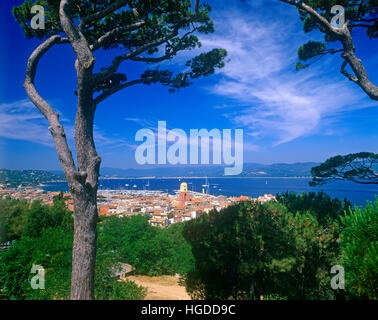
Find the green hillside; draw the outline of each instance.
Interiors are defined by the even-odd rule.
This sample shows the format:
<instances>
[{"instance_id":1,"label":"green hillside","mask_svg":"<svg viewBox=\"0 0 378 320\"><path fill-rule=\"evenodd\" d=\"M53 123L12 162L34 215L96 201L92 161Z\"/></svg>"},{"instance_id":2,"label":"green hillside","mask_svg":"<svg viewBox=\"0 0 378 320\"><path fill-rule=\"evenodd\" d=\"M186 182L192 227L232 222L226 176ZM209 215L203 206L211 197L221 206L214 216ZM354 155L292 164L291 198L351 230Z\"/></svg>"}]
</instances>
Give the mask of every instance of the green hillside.
<instances>
[{"instance_id":1,"label":"green hillside","mask_svg":"<svg viewBox=\"0 0 378 320\"><path fill-rule=\"evenodd\" d=\"M23 186L33 186L46 182L60 181L65 179L63 176L51 173L47 171L37 170L14 170L0 169L0 183L8 187L16 187L20 185Z\"/></svg>"}]
</instances>

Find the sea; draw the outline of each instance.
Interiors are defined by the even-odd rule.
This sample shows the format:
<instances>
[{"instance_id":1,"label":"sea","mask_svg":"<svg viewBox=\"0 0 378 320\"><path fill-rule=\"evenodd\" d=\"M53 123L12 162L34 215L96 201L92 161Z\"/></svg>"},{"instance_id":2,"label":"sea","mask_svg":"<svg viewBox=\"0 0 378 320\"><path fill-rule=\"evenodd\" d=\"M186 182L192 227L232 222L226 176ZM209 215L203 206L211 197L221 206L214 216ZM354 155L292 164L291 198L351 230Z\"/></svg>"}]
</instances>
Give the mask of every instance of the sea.
<instances>
[{"instance_id":1,"label":"sea","mask_svg":"<svg viewBox=\"0 0 378 320\"><path fill-rule=\"evenodd\" d=\"M214 178L134 178L112 179L99 179L99 190L156 190L168 193L173 194L178 190L182 182L187 182L189 191L202 192L207 192L212 195L236 196L243 196L257 197L266 194L271 194L275 195L279 193L290 192L300 193L305 192L314 192L323 191L328 194L331 198L337 198L341 200L345 198L351 201L353 205L362 206L368 201L374 202L376 194L378 197L378 185L363 185L345 181L338 181L324 185L315 187L309 186L310 178L271 178L235 177L225 178L218 177ZM47 191L68 191L68 185L64 182L53 182L51 183L45 183L41 188Z\"/></svg>"}]
</instances>

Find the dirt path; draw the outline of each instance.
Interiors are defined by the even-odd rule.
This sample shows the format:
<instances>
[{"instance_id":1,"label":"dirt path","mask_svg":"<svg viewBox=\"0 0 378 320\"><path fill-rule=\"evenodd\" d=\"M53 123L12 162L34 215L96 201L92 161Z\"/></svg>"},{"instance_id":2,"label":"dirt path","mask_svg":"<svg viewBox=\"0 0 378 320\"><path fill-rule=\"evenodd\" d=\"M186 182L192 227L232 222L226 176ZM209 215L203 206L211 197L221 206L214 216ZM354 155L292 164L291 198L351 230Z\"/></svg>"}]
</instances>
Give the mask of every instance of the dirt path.
<instances>
[{"instance_id":1,"label":"dirt path","mask_svg":"<svg viewBox=\"0 0 378 320\"><path fill-rule=\"evenodd\" d=\"M162 276L156 277L142 276L136 275L138 276L128 276L127 279L130 280L135 281L136 284L145 287L148 291L147 295L145 299L148 300L191 300L190 296L186 293L185 286L179 285L179 279L175 277L171 276Z\"/></svg>"}]
</instances>

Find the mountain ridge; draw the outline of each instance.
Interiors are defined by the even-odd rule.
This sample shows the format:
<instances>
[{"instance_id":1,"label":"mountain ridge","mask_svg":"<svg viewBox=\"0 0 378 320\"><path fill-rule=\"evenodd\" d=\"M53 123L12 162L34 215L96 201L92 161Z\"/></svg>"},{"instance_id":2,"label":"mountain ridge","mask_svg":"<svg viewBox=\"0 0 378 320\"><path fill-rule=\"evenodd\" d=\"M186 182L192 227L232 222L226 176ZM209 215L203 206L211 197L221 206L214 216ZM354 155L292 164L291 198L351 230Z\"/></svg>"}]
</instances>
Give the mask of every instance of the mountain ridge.
<instances>
[{"instance_id":1,"label":"mountain ridge","mask_svg":"<svg viewBox=\"0 0 378 320\"><path fill-rule=\"evenodd\" d=\"M221 177L225 177L224 172L225 165L212 165L208 166L198 165L182 165L178 166L169 166L138 169L123 169L107 167L101 168L101 177L117 177L121 178L132 177L174 177L178 176L193 177L202 176ZM315 162L300 162L291 164L283 163L278 163L267 165L255 163L246 163L241 174L234 176L225 176L228 177L298 177L311 176L311 168L319 164Z\"/></svg>"},{"instance_id":2,"label":"mountain ridge","mask_svg":"<svg viewBox=\"0 0 378 320\"><path fill-rule=\"evenodd\" d=\"M224 176L224 165L184 165L157 167L158 166L140 169L131 168L127 169L104 167L100 169L101 178L131 178L154 177L158 178L165 177L231 177L310 177L311 168L319 164L315 162L300 162L292 164L282 163L276 163L267 165L256 163L248 163L244 164L243 172L239 175L233 176ZM16 186L21 185L37 185L46 182L60 181L65 180L63 172L59 170L16 170L0 169L0 184Z\"/></svg>"}]
</instances>

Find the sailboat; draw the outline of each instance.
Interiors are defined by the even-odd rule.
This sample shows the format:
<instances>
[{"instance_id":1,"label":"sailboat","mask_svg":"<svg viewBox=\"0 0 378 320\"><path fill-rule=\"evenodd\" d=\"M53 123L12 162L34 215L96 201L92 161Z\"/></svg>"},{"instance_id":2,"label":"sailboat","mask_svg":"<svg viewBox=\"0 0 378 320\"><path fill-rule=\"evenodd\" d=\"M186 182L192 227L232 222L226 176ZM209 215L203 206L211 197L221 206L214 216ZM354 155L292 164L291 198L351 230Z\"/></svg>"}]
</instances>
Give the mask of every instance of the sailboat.
<instances>
[{"instance_id":1,"label":"sailboat","mask_svg":"<svg viewBox=\"0 0 378 320\"><path fill-rule=\"evenodd\" d=\"M209 186L207 175L206 178L205 183L206 184L202 185L203 189L203 191L206 190L206 194L210 193L209 192L210 184Z\"/></svg>"},{"instance_id":2,"label":"sailboat","mask_svg":"<svg viewBox=\"0 0 378 320\"><path fill-rule=\"evenodd\" d=\"M146 185L146 187L149 187L150 186L149 179Z\"/></svg>"}]
</instances>

